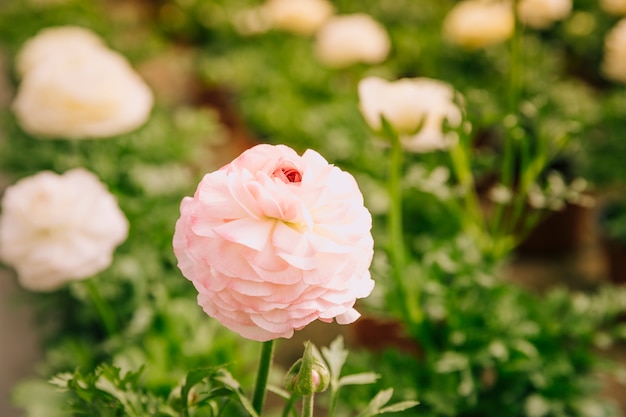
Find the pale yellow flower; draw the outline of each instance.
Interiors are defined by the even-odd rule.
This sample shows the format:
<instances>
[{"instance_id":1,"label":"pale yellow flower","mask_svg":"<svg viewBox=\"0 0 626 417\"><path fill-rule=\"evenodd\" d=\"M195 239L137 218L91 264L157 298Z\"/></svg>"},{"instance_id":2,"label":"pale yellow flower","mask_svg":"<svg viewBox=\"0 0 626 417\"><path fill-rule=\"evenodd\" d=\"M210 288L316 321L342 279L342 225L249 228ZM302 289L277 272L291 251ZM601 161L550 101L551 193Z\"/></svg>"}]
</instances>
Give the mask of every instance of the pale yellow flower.
<instances>
[{"instance_id":1,"label":"pale yellow flower","mask_svg":"<svg viewBox=\"0 0 626 417\"><path fill-rule=\"evenodd\" d=\"M98 49L104 50L107 48L100 37L90 30L77 26L58 26L43 29L24 43L16 58L16 71L22 77L30 70L41 65L49 59L54 59L60 56L66 56L70 54L80 55L85 51L89 52Z\"/></svg>"},{"instance_id":2,"label":"pale yellow flower","mask_svg":"<svg viewBox=\"0 0 626 417\"><path fill-rule=\"evenodd\" d=\"M360 110L365 120L374 131L379 131L383 128L381 118L385 118L391 127L400 137L403 146L406 150L414 152L427 152L448 148L452 142L452 137L444 132L444 124L447 123L451 126L459 126L462 120L461 110L455 102L455 90L448 84L441 81L424 77L389 81L376 77L367 77L360 81L358 88Z\"/></svg>"},{"instance_id":3,"label":"pale yellow flower","mask_svg":"<svg viewBox=\"0 0 626 417\"><path fill-rule=\"evenodd\" d=\"M606 12L615 15L626 15L626 0L600 0L600 7Z\"/></svg>"},{"instance_id":4,"label":"pale yellow flower","mask_svg":"<svg viewBox=\"0 0 626 417\"><path fill-rule=\"evenodd\" d=\"M515 20L511 4L509 2L476 0L466 0L455 5L445 18L443 24L444 35L450 42L474 49L502 42L511 37L514 32Z\"/></svg>"},{"instance_id":5,"label":"pale yellow flower","mask_svg":"<svg viewBox=\"0 0 626 417\"><path fill-rule=\"evenodd\" d=\"M376 64L385 60L389 53L391 45L390 39L384 26L366 14L359 13L333 17L317 32L315 46L315 54L322 63L330 67L344 67L358 63Z\"/></svg>"},{"instance_id":6,"label":"pale yellow flower","mask_svg":"<svg viewBox=\"0 0 626 417\"><path fill-rule=\"evenodd\" d=\"M604 56L601 68L604 74L608 79L626 84L626 19L622 19L617 24L606 36L604 46Z\"/></svg>"},{"instance_id":7,"label":"pale yellow flower","mask_svg":"<svg viewBox=\"0 0 626 417\"><path fill-rule=\"evenodd\" d=\"M572 9L572 0L521 0L517 5L518 14L520 21L533 28L538 29L547 28L557 21L562 20L570 14Z\"/></svg>"},{"instance_id":8,"label":"pale yellow flower","mask_svg":"<svg viewBox=\"0 0 626 417\"><path fill-rule=\"evenodd\" d=\"M331 3L325 0L269 0L262 6L263 12L273 28L304 35L310 35L316 32L334 12L334 8Z\"/></svg>"}]
</instances>

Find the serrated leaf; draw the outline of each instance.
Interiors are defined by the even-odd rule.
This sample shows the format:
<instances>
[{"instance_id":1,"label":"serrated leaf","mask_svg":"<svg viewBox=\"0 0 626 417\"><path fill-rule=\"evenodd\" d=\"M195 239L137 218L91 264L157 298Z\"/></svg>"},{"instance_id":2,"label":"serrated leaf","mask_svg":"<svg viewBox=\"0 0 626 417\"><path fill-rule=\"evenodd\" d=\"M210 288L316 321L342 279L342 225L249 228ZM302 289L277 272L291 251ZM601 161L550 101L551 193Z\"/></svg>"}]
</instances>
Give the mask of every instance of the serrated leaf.
<instances>
[{"instance_id":1,"label":"serrated leaf","mask_svg":"<svg viewBox=\"0 0 626 417\"><path fill-rule=\"evenodd\" d=\"M389 388L378 392L375 397L371 400L365 408L357 417L371 417L381 413L380 412L381 408L390 400L393 394L393 388Z\"/></svg>"},{"instance_id":2,"label":"serrated leaf","mask_svg":"<svg viewBox=\"0 0 626 417\"><path fill-rule=\"evenodd\" d=\"M53 385L64 390L67 390L69 381L73 379L73 374L69 373L65 372L67 373L61 373L57 374L51 378L50 378L48 382Z\"/></svg>"},{"instance_id":3,"label":"serrated leaf","mask_svg":"<svg viewBox=\"0 0 626 417\"><path fill-rule=\"evenodd\" d=\"M216 372L216 367L207 367L190 371L185 378L185 382L181 389L180 399L185 410L188 406L188 396L190 391L193 387L204 379L213 376Z\"/></svg>"},{"instance_id":4,"label":"serrated leaf","mask_svg":"<svg viewBox=\"0 0 626 417\"><path fill-rule=\"evenodd\" d=\"M239 402L250 415L252 417L259 417L257 413L252 405L250 401L245 395L241 388L239 383L230 373L225 370L221 369L220 371L220 375L215 377L215 380L220 382L233 393L235 394Z\"/></svg>"},{"instance_id":5,"label":"serrated leaf","mask_svg":"<svg viewBox=\"0 0 626 417\"><path fill-rule=\"evenodd\" d=\"M348 356L348 352L345 348L343 338L342 336L338 336L330 345L328 348L322 346L322 354L329 368L331 375L331 380L338 381L343 366Z\"/></svg>"},{"instance_id":6,"label":"serrated leaf","mask_svg":"<svg viewBox=\"0 0 626 417\"><path fill-rule=\"evenodd\" d=\"M380 378L380 375L372 372L366 373L361 373L344 376L339 379L339 386L354 385L364 385L373 383Z\"/></svg>"}]
</instances>

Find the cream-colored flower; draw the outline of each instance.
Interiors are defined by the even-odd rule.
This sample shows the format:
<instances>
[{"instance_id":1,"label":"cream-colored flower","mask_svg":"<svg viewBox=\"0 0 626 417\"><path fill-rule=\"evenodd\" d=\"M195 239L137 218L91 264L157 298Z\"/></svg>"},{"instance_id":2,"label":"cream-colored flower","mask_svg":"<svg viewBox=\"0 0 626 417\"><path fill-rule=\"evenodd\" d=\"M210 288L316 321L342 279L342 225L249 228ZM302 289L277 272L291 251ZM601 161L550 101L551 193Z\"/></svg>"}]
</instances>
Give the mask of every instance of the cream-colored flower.
<instances>
[{"instance_id":1,"label":"cream-colored flower","mask_svg":"<svg viewBox=\"0 0 626 417\"><path fill-rule=\"evenodd\" d=\"M30 134L43 138L61 138L76 139L109 137L129 132L141 126L149 117L153 103L153 95L151 90L129 64L124 57L112 51L97 47L92 49L74 50L64 54L60 53L29 68L20 84L12 106L15 115L22 128Z\"/></svg>"},{"instance_id":2,"label":"cream-colored flower","mask_svg":"<svg viewBox=\"0 0 626 417\"><path fill-rule=\"evenodd\" d=\"M474 0L465 0L455 5L445 18L443 24L444 36L451 42L469 48L479 48L502 42L511 37L515 29L515 20L511 3L504 1Z\"/></svg>"},{"instance_id":3,"label":"cream-colored flower","mask_svg":"<svg viewBox=\"0 0 626 417\"><path fill-rule=\"evenodd\" d=\"M331 3L326 0L268 0L262 7L272 27L294 33L305 35L310 35L323 25L326 20L333 15L334 9Z\"/></svg>"},{"instance_id":4,"label":"cream-colored flower","mask_svg":"<svg viewBox=\"0 0 626 417\"><path fill-rule=\"evenodd\" d=\"M264 33L268 31L272 28L272 24L267 13L266 12L264 6L259 6L241 10L234 15L232 23L236 31L240 34L245 36L249 36Z\"/></svg>"},{"instance_id":5,"label":"cream-colored flower","mask_svg":"<svg viewBox=\"0 0 626 417\"><path fill-rule=\"evenodd\" d=\"M126 239L129 225L115 198L94 174L79 167L61 175L47 171L22 179L7 189L2 200L0 220L0 260L16 270L19 281L25 288L36 291L50 291L58 288L69 281L88 278L110 266L115 248Z\"/></svg>"},{"instance_id":6,"label":"cream-colored flower","mask_svg":"<svg viewBox=\"0 0 626 417\"><path fill-rule=\"evenodd\" d=\"M555 22L564 19L571 13L572 7L572 0L521 0L517 5L518 14L520 21L533 28L538 29L543 29L549 27Z\"/></svg>"},{"instance_id":7,"label":"cream-colored flower","mask_svg":"<svg viewBox=\"0 0 626 417\"><path fill-rule=\"evenodd\" d=\"M85 28L77 26L57 26L43 29L35 36L26 41L19 52L16 58L16 71L22 77L31 69L41 65L48 60L73 54L81 54L85 51L89 52L95 49L107 49L101 38L91 31Z\"/></svg>"},{"instance_id":8,"label":"cream-colored flower","mask_svg":"<svg viewBox=\"0 0 626 417\"><path fill-rule=\"evenodd\" d=\"M626 83L626 19L622 19L617 24L606 36L604 44L604 57L601 66L603 72L608 79L618 82Z\"/></svg>"},{"instance_id":9,"label":"cream-colored flower","mask_svg":"<svg viewBox=\"0 0 626 417\"><path fill-rule=\"evenodd\" d=\"M324 64L330 67L345 67L357 63L375 64L384 61L390 52L390 39L384 27L369 15L359 13L355 14L332 17L316 34L315 51L317 58Z\"/></svg>"},{"instance_id":10,"label":"cream-colored flower","mask_svg":"<svg viewBox=\"0 0 626 417\"><path fill-rule=\"evenodd\" d=\"M626 0L600 0L600 7L606 12L610 14L617 15L626 15Z\"/></svg>"},{"instance_id":11,"label":"cream-colored flower","mask_svg":"<svg viewBox=\"0 0 626 417\"><path fill-rule=\"evenodd\" d=\"M455 92L450 85L441 81L428 78L401 79L392 82L376 77L368 77L360 81L358 88L361 112L369 126L375 131L379 131L382 127L381 116L385 119L399 136L405 149L415 152L426 152L447 148L451 143L451 139L444 131L444 121L451 126L459 126L462 120L462 113L455 101Z\"/></svg>"}]
</instances>

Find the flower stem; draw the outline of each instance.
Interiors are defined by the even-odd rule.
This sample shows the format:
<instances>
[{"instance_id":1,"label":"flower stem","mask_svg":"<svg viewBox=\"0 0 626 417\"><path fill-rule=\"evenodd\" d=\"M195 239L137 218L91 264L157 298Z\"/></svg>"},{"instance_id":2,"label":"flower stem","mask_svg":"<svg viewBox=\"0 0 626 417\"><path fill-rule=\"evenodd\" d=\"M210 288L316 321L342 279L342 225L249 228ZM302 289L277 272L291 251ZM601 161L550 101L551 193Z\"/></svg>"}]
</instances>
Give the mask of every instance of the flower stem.
<instances>
[{"instance_id":1,"label":"flower stem","mask_svg":"<svg viewBox=\"0 0 626 417\"><path fill-rule=\"evenodd\" d=\"M391 146L392 144L388 180L390 206L388 218L388 249L392 267L392 273L396 286L399 297L403 306L403 312L412 322L417 323L421 321L422 317L420 308L412 301L419 300L419 293L409 294L404 281L404 274L407 262L407 254L405 246L403 229L402 196L402 190L403 150L398 135L390 131ZM417 286L414 291L418 291Z\"/></svg>"},{"instance_id":2,"label":"flower stem","mask_svg":"<svg viewBox=\"0 0 626 417\"><path fill-rule=\"evenodd\" d=\"M263 343L261 351L258 370L252 404L254 409L260 417L261 415L265 398L268 378L273 358L274 344L274 340L270 340Z\"/></svg>"},{"instance_id":3,"label":"flower stem","mask_svg":"<svg viewBox=\"0 0 626 417\"><path fill-rule=\"evenodd\" d=\"M314 394L309 394L311 395L307 395L303 396L303 402L302 413L301 417L313 417L314 399Z\"/></svg>"},{"instance_id":4,"label":"flower stem","mask_svg":"<svg viewBox=\"0 0 626 417\"><path fill-rule=\"evenodd\" d=\"M297 397L295 395L291 395L293 396L290 396L285 405L283 411L281 415L281 417L288 417L290 413L293 413L296 417L297 415L294 407L294 403Z\"/></svg>"},{"instance_id":5,"label":"flower stem","mask_svg":"<svg viewBox=\"0 0 626 417\"><path fill-rule=\"evenodd\" d=\"M108 336L112 336L117 333L117 327L115 315L109 304L105 302L92 278L86 281L87 289L94 305L101 319Z\"/></svg>"}]
</instances>

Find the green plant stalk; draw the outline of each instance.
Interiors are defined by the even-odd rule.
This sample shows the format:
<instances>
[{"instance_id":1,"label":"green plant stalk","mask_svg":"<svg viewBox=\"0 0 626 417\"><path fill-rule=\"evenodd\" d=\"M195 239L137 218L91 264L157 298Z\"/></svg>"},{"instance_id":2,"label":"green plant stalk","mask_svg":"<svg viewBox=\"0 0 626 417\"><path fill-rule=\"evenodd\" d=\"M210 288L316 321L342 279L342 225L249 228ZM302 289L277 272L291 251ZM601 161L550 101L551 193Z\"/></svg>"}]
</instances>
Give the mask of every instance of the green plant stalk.
<instances>
[{"instance_id":1,"label":"green plant stalk","mask_svg":"<svg viewBox=\"0 0 626 417\"><path fill-rule=\"evenodd\" d=\"M263 342L260 355L259 366L256 379L252 403L254 409L260 417L261 416L266 393L269 373L272 364L274 348L274 340L268 340L270 341Z\"/></svg>"},{"instance_id":2,"label":"green plant stalk","mask_svg":"<svg viewBox=\"0 0 626 417\"><path fill-rule=\"evenodd\" d=\"M404 274L407 263L407 254L404 239L402 207L402 185L403 155L404 151L401 145L398 135L387 128L391 143L391 153L388 180L388 190L390 202L390 206L388 218L388 231L389 235L388 244L388 250L392 266L392 274L403 309L406 318L413 323L419 323L422 319L422 315L421 310L415 301L420 299L419 289L416 288L412 294L408 294L406 286L404 282Z\"/></svg>"},{"instance_id":3,"label":"green plant stalk","mask_svg":"<svg viewBox=\"0 0 626 417\"><path fill-rule=\"evenodd\" d=\"M339 395L340 386L338 382L338 376L332 376L330 384L330 397L328 409L328 417L333 417L335 416L339 400Z\"/></svg>"},{"instance_id":4,"label":"green plant stalk","mask_svg":"<svg viewBox=\"0 0 626 417\"><path fill-rule=\"evenodd\" d=\"M523 66L521 51L521 32L523 28L518 22L516 11L516 2L514 2L513 9L515 15L514 19L516 23L513 35L510 42L510 57L507 112L507 116L512 116L517 118L519 113L519 103L521 95L522 83L521 77ZM516 148L514 143L515 139L511 134L511 128L505 126L506 128L502 169L502 184L509 189L513 191L515 165L514 157ZM493 218L492 227L492 235L496 237L496 241L508 239L507 233L502 224L504 216L504 204L497 204ZM502 251L506 251L506 249L501 250L497 250L496 256L503 255ZM502 246L497 243L497 247Z\"/></svg>"},{"instance_id":5,"label":"green plant stalk","mask_svg":"<svg viewBox=\"0 0 626 417\"><path fill-rule=\"evenodd\" d=\"M102 297L93 279L88 279L85 283L93 304L97 311L101 319L108 336L112 336L116 334L118 329L117 328L116 318L114 312L109 305Z\"/></svg>"},{"instance_id":6,"label":"green plant stalk","mask_svg":"<svg viewBox=\"0 0 626 417\"><path fill-rule=\"evenodd\" d=\"M314 401L314 394L309 394L311 395L307 395L303 396L303 404L301 417L313 417Z\"/></svg>"},{"instance_id":7,"label":"green plant stalk","mask_svg":"<svg viewBox=\"0 0 626 417\"><path fill-rule=\"evenodd\" d=\"M466 228L476 239L478 244L484 249L486 245L485 236L485 224L479 200L476 191L474 177L471 168L467 150L464 141L460 141L450 149L450 154L452 165L458 180L464 191L464 201L465 207L458 211Z\"/></svg>"},{"instance_id":8,"label":"green plant stalk","mask_svg":"<svg viewBox=\"0 0 626 417\"><path fill-rule=\"evenodd\" d=\"M290 413L291 412L294 416L298 417L297 416L294 406L297 396L293 395L291 395L287 401L284 407L282 412L281 417L288 417Z\"/></svg>"}]
</instances>

